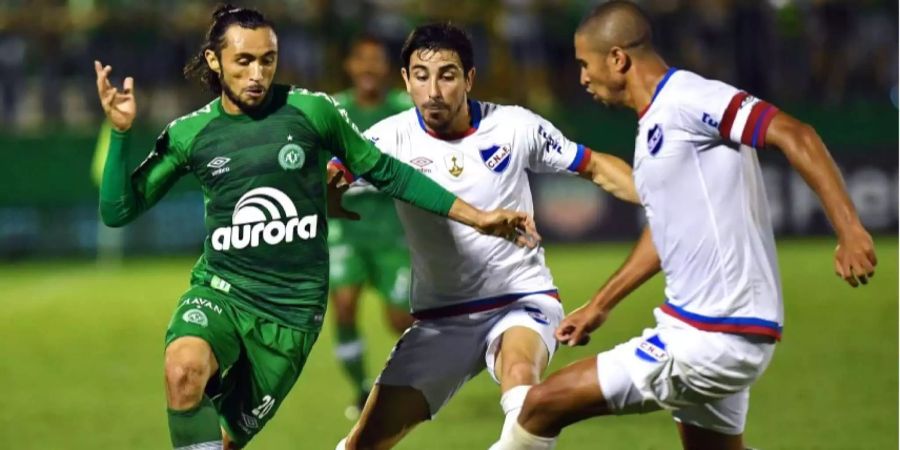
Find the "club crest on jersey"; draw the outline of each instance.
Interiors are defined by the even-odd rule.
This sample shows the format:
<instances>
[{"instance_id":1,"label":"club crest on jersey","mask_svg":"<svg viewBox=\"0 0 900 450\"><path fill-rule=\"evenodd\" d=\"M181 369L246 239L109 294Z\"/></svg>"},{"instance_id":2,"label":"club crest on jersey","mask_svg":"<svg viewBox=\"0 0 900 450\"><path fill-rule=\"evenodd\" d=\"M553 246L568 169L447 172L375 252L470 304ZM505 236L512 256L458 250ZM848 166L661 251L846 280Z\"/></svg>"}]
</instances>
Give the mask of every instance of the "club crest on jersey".
<instances>
[{"instance_id":1,"label":"club crest on jersey","mask_svg":"<svg viewBox=\"0 0 900 450\"><path fill-rule=\"evenodd\" d=\"M464 169L464 160L463 155L459 152L452 152L444 156L444 160L447 168L450 174L455 177L459 177Z\"/></svg>"},{"instance_id":2,"label":"club crest on jersey","mask_svg":"<svg viewBox=\"0 0 900 450\"><path fill-rule=\"evenodd\" d=\"M660 150L663 144L664 137L663 136L663 130L661 124L656 124L648 131L647 140L647 145L648 151L650 155L655 156Z\"/></svg>"},{"instance_id":3,"label":"club crest on jersey","mask_svg":"<svg viewBox=\"0 0 900 450\"><path fill-rule=\"evenodd\" d=\"M186 322L195 324L204 327L208 327L208 319L205 313L199 309L195 308L187 311L183 314L182 319Z\"/></svg>"},{"instance_id":4,"label":"club crest on jersey","mask_svg":"<svg viewBox=\"0 0 900 450\"><path fill-rule=\"evenodd\" d=\"M302 147L292 142L294 137L288 136L289 143L285 144L280 150L278 156L278 160L281 167L286 170L295 170L301 168L305 162L305 154Z\"/></svg>"},{"instance_id":5,"label":"club crest on jersey","mask_svg":"<svg viewBox=\"0 0 900 450\"><path fill-rule=\"evenodd\" d=\"M511 158L511 148L509 144L505 144L501 146L494 145L486 149L480 149L479 153L486 166L492 171L496 173L502 173L509 165Z\"/></svg>"}]
</instances>

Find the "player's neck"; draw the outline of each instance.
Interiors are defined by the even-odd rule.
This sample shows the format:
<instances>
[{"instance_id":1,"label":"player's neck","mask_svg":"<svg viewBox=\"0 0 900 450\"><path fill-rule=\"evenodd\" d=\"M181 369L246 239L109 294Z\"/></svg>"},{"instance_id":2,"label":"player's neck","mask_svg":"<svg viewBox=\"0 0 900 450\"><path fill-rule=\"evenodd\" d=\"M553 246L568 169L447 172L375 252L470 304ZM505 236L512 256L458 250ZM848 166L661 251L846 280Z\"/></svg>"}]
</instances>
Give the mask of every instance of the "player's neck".
<instances>
[{"instance_id":1,"label":"player's neck","mask_svg":"<svg viewBox=\"0 0 900 450\"><path fill-rule=\"evenodd\" d=\"M426 128L431 134L446 138L466 135L472 127L471 111L470 113L469 108L468 101L466 101L460 110L459 114L454 118L446 129L438 130L433 129L426 124Z\"/></svg>"},{"instance_id":2,"label":"player's neck","mask_svg":"<svg viewBox=\"0 0 900 450\"><path fill-rule=\"evenodd\" d=\"M378 106L384 102L385 92L383 89L369 90L354 89L354 96L357 104L363 108L370 108Z\"/></svg>"},{"instance_id":3,"label":"player's neck","mask_svg":"<svg viewBox=\"0 0 900 450\"><path fill-rule=\"evenodd\" d=\"M648 108L652 101L657 88L667 72L668 67L662 59L657 57L653 57L641 62L635 62L632 75L626 90L627 96L626 105L633 109L639 116Z\"/></svg>"}]
</instances>

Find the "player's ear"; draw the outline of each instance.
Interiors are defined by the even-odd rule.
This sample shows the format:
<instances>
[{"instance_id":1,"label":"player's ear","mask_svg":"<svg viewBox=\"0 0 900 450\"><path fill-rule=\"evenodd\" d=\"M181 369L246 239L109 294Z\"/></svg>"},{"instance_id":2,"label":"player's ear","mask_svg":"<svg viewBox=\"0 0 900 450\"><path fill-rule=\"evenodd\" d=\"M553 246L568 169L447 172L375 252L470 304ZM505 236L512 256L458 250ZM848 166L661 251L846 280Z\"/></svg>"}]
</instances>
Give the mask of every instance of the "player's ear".
<instances>
[{"instance_id":1,"label":"player's ear","mask_svg":"<svg viewBox=\"0 0 900 450\"><path fill-rule=\"evenodd\" d=\"M470 92L474 84L474 80L476 73L476 71L474 67L473 67L469 69L469 70L466 74L466 93Z\"/></svg>"},{"instance_id":2,"label":"player's ear","mask_svg":"<svg viewBox=\"0 0 900 450\"><path fill-rule=\"evenodd\" d=\"M620 73L627 71L631 63L630 57L622 48L615 46L611 48L607 58L609 65L615 72Z\"/></svg>"},{"instance_id":3,"label":"player's ear","mask_svg":"<svg viewBox=\"0 0 900 450\"><path fill-rule=\"evenodd\" d=\"M401 75L404 81L406 87L406 91L410 94L411 94L411 88L408 76L408 72L406 68L401 68Z\"/></svg>"},{"instance_id":4,"label":"player's ear","mask_svg":"<svg viewBox=\"0 0 900 450\"><path fill-rule=\"evenodd\" d=\"M213 50L208 49L204 51L204 56L208 65L212 71L216 72L217 74L221 74L221 66L218 58L216 54Z\"/></svg>"}]
</instances>

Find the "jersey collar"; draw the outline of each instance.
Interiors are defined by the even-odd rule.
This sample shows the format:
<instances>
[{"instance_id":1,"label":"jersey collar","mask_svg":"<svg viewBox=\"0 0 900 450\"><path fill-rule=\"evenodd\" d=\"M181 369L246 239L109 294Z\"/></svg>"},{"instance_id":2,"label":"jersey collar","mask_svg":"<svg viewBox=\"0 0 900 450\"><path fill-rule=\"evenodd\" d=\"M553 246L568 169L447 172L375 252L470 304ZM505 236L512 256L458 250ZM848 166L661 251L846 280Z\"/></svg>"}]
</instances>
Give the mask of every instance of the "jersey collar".
<instances>
[{"instance_id":1,"label":"jersey collar","mask_svg":"<svg viewBox=\"0 0 900 450\"><path fill-rule=\"evenodd\" d=\"M482 113L480 105L478 101L469 98L468 103L469 112L471 119L470 129L455 135L439 135L427 129L423 118L418 108L414 108L416 113L417 119L421 129L429 135L437 139L444 140L457 140L474 134L477 130L480 124L482 117Z\"/></svg>"},{"instance_id":2,"label":"jersey collar","mask_svg":"<svg viewBox=\"0 0 900 450\"><path fill-rule=\"evenodd\" d=\"M650 102L647 106L642 109L638 114L638 118L639 120L644 116L651 106L666 84L673 73L675 73L678 69L674 67L670 67L666 72L663 77L657 85L653 95Z\"/></svg>"}]
</instances>

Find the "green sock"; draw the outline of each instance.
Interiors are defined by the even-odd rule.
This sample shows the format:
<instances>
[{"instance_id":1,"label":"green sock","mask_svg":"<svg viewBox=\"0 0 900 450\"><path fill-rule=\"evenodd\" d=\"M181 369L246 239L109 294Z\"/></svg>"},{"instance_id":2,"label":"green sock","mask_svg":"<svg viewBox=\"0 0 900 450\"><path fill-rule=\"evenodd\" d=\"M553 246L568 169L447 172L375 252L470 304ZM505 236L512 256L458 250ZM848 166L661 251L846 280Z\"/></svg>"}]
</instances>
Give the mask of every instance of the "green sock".
<instances>
[{"instance_id":1,"label":"green sock","mask_svg":"<svg viewBox=\"0 0 900 450\"><path fill-rule=\"evenodd\" d=\"M192 450L222 450L222 436L216 409L208 397L204 396L199 405L191 409L183 411L167 409L170 436L174 449L190 448Z\"/></svg>"},{"instance_id":2,"label":"green sock","mask_svg":"<svg viewBox=\"0 0 900 450\"><path fill-rule=\"evenodd\" d=\"M338 344L335 350L336 357L339 359L345 371L351 380L358 395L367 394L370 389L371 384L366 375L363 356L364 348L364 342L360 337L357 329L355 325L347 326L338 325L336 335Z\"/></svg>"}]
</instances>

